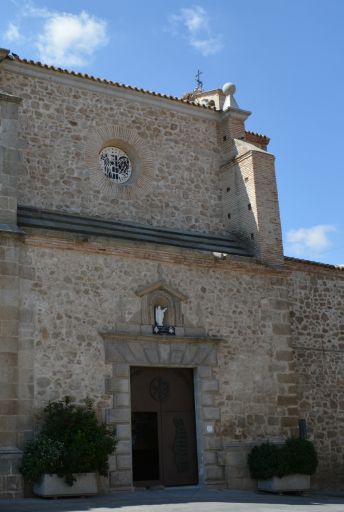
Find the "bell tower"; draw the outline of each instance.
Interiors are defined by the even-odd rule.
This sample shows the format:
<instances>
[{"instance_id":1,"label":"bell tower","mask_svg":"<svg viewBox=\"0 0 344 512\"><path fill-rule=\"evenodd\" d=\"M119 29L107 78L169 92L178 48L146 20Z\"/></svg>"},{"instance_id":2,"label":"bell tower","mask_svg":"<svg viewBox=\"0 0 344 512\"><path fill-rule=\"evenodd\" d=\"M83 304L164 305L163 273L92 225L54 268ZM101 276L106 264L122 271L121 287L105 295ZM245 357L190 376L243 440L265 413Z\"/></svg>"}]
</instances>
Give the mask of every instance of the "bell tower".
<instances>
[{"instance_id":1,"label":"bell tower","mask_svg":"<svg viewBox=\"0 0 344 512\"><path fill-rule=\"evenodd\" d=\"M218 141L220 166L219 173L219 179L222 192L222 209L225 223L229 232L245 240L252 250L256 258L263 263L274 266L279 266L283 264L283 251L279 207L274 163L275 157L266 150L266 145L257 143L257 136L245 130L245 122L251 113L240 108L234 96L236 89L235 84L227 82L222 89L206 91L195 90L189 99L206 106L211 106L220 112L218 127ZM262 137L263 142L268 142L268 138Z\"/></svg>"}]
</instances>

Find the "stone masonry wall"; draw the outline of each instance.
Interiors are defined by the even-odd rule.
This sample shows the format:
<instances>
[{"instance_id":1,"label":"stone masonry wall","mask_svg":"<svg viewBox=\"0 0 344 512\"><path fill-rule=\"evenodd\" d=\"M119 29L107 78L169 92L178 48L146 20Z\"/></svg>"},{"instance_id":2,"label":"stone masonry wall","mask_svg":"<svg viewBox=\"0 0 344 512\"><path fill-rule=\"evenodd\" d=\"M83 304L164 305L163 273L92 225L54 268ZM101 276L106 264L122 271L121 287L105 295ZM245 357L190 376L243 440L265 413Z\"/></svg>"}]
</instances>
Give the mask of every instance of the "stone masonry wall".
<instances>
[{"instance_id":1,"label":"stone masonry wall","mask_svg":"<svg viewBox=\"0 0 344 512\"><path fill-rule=\"evenodd\" d=\"M300 417L306 418L310 438L313 439L319 453L319 467L315 476L315 483L318 487L343 489L344 459L344 275L343 271L328 271L304 265L290 264L293 271L290 278L290 295L293 299L291 314L292 339L296 357L298 404Z\"/></svg>"},{"instance_id":2,"label":"stone masonry wall","mask_svg":"<svg viewBox=\"0 0 344 512\"><path fill-rule=\"evenodd\" d=\"M83 215L104 217L119 220L213 233L224 233L226 229L222 218L221 193L217 172L219 166L216 127L216 114L209 111L209 118L201 118L191 114L196 107L189 107L185 114L160 108L148 105L135 101L107 94L105 88L102 94L74 86L49 80L49 75L43 75L46 79L22 75L0 69L0 84L2 89L18 94L23 99L20 114L21 135L26 148L24 152L24 168L18 179L18 203L22 205L79 213ZM143 140L146 150L151 153L153 164L153 176L148 194L139 194L135 201L107 196L92 180L85 159L85 153L89 142L90 130L101 130L108 125L115 125L127 128Z\"/></svg>"},{"instance_id":3,"label":"stone masonry wall","mask_svg":"<svg viewBox=\"0 0 344 512\"><path fill-rule=\"evenodd\" d=\"M156 282L162 275L164 280L189 298L188 303L182 306L186 326L204 326L209 335L223 337L218 349L218 367L213 368L219 385L209 391L217 396L211 402L218 410L211 420L214 425L216 436L208 435L207 448L213 450L214 458L207 456L206 465L214 466L214 460L221 457L223 446L221 439L239 443L262 438L279 438L290 433L297 425L290 379L286 378L291 370L292 355L289 345L288 309L285 280L278 272L268 271L256 264L254 273L251 265L214 260L212 256L194 252L111 242L96 245L68 238L63 242L51 236L44 238L33 236L27 239L26 261L31 263L31 275L22 291L22 306L32 312L34 352L34 407L38 412L48 400L61 398L67 394L81 399L87 395L96 398L97 405L102 411L113 407L113 396L106 391L105 382L112 374L112 366L105 364L104 343L98 331L112 330L117 323L137 323L140 316L140 300L135 293L138 289ZM116 456L120 457L127 449L128 437L119 441L117 454L110 464L116 469Z\"/></svg>"},{"instance_id":4,"label":"stone masonry wall","mask_svg":"<svg viewBox=\"0 0 344 512\"><path fill-rule=\"evenodd\" d=\"M99 333L111 331L119 324L130 325L140 323L140 299L135 292L161 279L190 298L183 306L185 325L191 327L204 327L209 335L223 338L218 347L218 365L213 367L209 388L209 401L201 405L212 411L208 420L214 425L214 433L206 436L207 457L204 461L205 471L217 476L221 472L215 468L225 467L227 484L233 488L254 487L246 467L246 453L254 443L268 439L279 441L292 433L297 435L297 420L305 416L320 455L320 467L313 484L331 487L340 484L335 481L336 468L341 469L343 439L342 366L341 357L343 349L343 280L340 273L294 269L291 264L279 271L236 259L220 261L202 253L140 244L98 240L85 241L75 236L33 232L26 235L19 260L20 271L19 356L19 410L14 411L14 421L20 424L20 447L32 430L30 423L48 400L61 398L67 394L80 400L88 395L95 398L100 415L105 419L109 410L117 410L115 417L121 418L120 409L128 407L128 397L124 396L124 389L116 389L116 397L106 383L123 367L105 363L104 340ZM128 459L130 440L127 428L120 428L118 450L110 461L112 482L116 482L120 471L129 472L123 465ZM32 397L35 405L30 413Z\"/></svg>"}]
</instances>

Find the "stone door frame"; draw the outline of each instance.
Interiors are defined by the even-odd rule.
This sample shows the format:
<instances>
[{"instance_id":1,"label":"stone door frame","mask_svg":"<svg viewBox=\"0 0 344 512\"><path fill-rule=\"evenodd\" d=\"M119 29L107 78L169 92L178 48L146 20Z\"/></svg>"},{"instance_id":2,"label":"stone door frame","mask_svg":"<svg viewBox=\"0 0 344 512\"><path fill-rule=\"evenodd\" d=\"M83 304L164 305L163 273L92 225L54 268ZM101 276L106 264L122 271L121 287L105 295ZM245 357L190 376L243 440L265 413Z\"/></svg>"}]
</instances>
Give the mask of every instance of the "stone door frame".
<instances>
[{"instance_id":1,"label":"stone door frame","mask_svg":"<svg viewBox=\"0 0 344 512\"><path fill-rule=\"evenodd\" d=\"M194 372L195 415L199 485L224 484L224 476L222 440L216 433L216 423L220 418L220 410L216 405L216 400L219 389L219 383L214 370L217 366L217 345L222 340L218 338L183 336L158 336L132 333L140 331L140 327L128 326L127 332L113 332L101 333L105 346L105 362L112 365L112 374L106 384L106 390L113 395L113 408L106 410L106 423L116 428L118 442L116 451L114 456L110 457L110 479L109 484L111 489L133 489L132 464L131 425L130 366L177 368L192 368Z\"/></svg>"}]
</instances>

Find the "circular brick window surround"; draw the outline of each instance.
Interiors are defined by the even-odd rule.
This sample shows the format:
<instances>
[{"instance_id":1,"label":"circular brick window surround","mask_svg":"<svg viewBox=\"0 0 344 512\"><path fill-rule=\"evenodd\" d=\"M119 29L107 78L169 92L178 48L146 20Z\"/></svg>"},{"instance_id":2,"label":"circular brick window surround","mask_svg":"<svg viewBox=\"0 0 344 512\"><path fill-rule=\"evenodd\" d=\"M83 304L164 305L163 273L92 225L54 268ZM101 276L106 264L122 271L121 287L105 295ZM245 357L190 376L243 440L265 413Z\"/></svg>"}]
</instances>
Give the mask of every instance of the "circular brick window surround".
<instances>
[{"instance_id":1,"label":"circular brick window surround","mask_svg":"<svg viewBox=\"0 0 344 512\"><path fill-rule=\"evenodd\" d=\"M91 130L88 135L86 144L85 161L90 173L90 177L95 189L111 197L128 199L139 197L148 192L153 187L154 171L154 160L145 143L133 130L115 125Z\"/></svg>"}]
</instances>

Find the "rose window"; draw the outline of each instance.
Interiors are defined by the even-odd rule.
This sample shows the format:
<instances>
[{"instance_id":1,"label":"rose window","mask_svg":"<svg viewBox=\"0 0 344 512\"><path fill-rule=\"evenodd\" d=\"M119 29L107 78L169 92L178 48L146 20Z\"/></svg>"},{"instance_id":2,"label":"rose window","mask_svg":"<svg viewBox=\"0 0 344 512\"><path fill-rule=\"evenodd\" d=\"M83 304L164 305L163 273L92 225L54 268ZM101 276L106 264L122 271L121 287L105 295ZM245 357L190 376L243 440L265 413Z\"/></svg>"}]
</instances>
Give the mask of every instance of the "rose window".
<instances>
[{"instance_id":1,"label":"rose window","mask_svg":"<svg viewBox=\"0 0 344 512\"><path fill-rule=\"evenodd\" d=\"M128 181L130 177L132 172L132 168L131 163L126 153L120 149L115 147L106 147L99 153L99 158L101 169L105 176L110 179L116 183L124 183Z\"/></svg>"}]
</instances>

